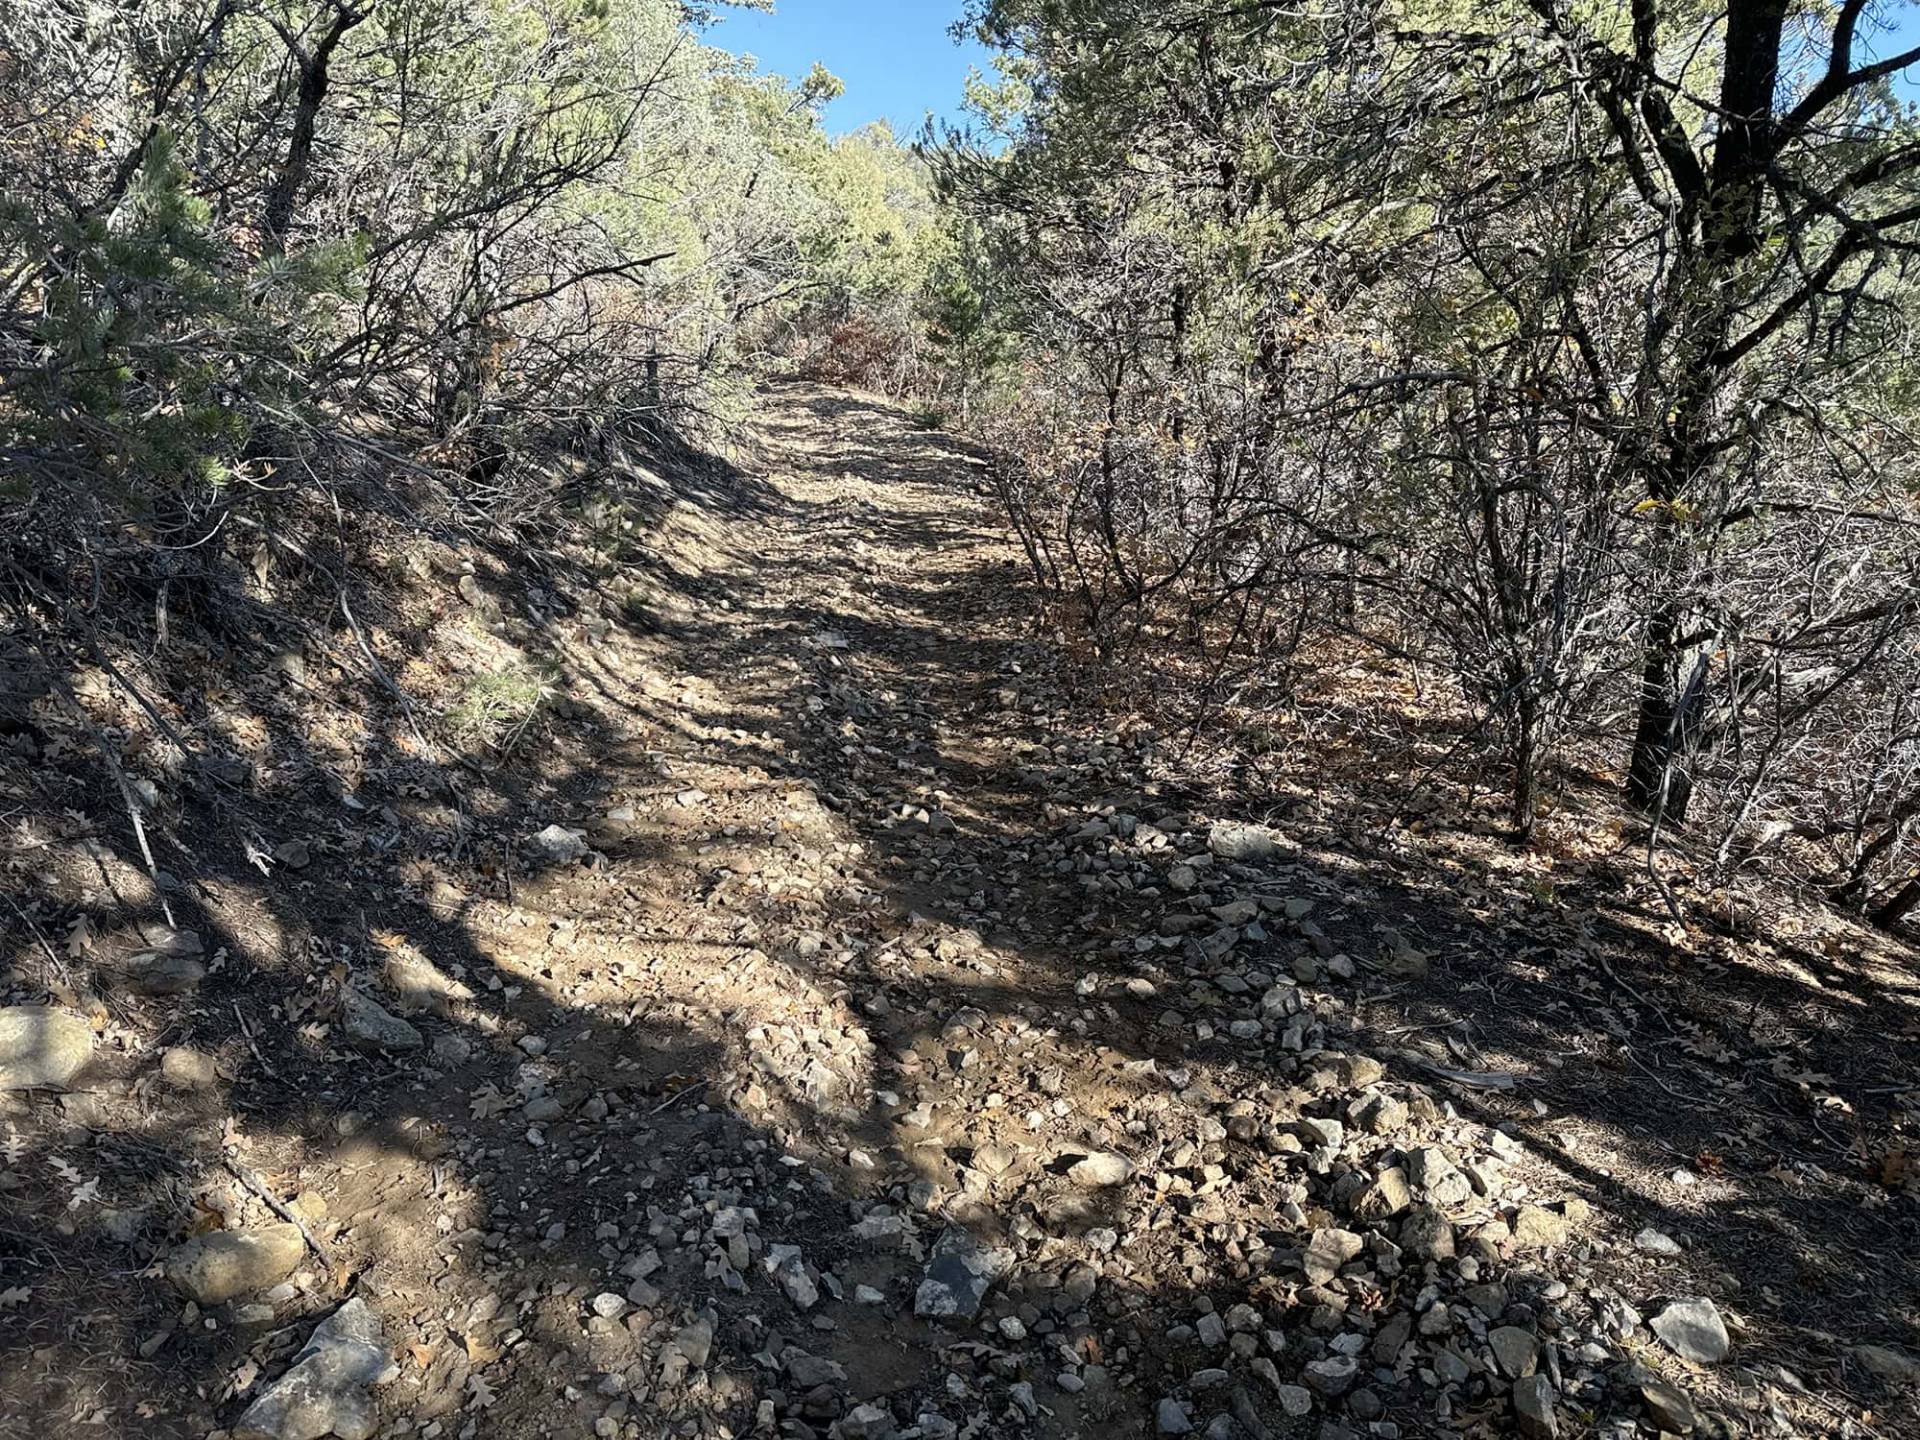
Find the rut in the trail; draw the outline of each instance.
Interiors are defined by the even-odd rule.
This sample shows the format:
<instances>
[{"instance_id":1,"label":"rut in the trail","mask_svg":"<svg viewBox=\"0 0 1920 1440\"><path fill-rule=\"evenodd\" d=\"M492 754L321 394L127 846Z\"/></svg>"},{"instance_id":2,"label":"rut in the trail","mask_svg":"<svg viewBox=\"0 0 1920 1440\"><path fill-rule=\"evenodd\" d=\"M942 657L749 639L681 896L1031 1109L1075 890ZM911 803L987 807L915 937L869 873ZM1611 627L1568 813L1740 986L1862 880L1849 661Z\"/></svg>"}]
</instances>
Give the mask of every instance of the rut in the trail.
<instances>
[{"instance_id":1,"label":"rut in the trail","mask_svg":"<svg viewBox=\"0 0 1920 1440\"><path fill-rule=\"evenodd\" d=\"M167 1093L179 1171L219 1196L225 1228L264 1234L275 1217L239 1177L268 1175L333 1261L329 1275L300 1243L267 1282L183 1313L163 1299L103 1353L40 1346L24 1386L64 1417L84 1387L118 1433L189 1435L254 1417L269 1434L281 1377L316 1324L351 1292L394 1368L321 1397L348 1434L365 1399L379 1434L474 1437L945 1437L1212 1436L1716 1433L1730 1423L1791 1426L1802 1400L1764 1376L1726 1384L1728 1347L1751 1344L1725 1262L1676 1242L1697 1221L1569 1160L1513 1077L1399 1019L1428 979L1431 934L1477 930L1294 835L1178 797L1150 730L1099 731L1070 703L971 454L876 402L794 388L774 397L757 484L729 483L656 516L646 589L611 624L583 607L562 624L577 708L531 784L502 794L460 867L443 855L385 893L346 859L301 875L294 893L316 932L348 937L330 970L275 993L265 968L210 995L249 1020L208 1082ZM205 924L250 957L263 937L215 892Z\"/></svg>"}]
</instances>

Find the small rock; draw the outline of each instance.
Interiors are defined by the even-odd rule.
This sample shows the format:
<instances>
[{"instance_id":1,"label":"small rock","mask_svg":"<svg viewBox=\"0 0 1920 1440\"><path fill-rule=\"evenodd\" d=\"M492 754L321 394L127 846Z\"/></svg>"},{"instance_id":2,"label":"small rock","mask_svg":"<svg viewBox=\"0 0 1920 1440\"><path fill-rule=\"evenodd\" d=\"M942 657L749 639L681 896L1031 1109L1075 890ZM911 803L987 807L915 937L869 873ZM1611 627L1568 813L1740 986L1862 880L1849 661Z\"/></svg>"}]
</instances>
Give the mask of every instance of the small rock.
<instances>
[{"instance_id":1,"label":"small rock","mask_svg":"<svg viewBox=\"0 0 1920 1440\"><path fill-rule=\"evenodd\" d=\"M1192 1433L1194 1427L1185 1404L1174 1397L1165 1397L1159 1401L1156 1413L1157 1432L1168 1437Z\"/></svg>"},{"instance_id":2,"label":"small rock","mask_svg":"<svg viewBox=\"0 0 1920 1440\"><path fill-rule=\"evenodd\" d=\"M307 842L300 839L293 839L281 843L274 849L274 858L282 865L291 870L297 871L306 868L311 862L311 851Z\"/></svg>"},{"instance_id":3,"label":"small rock","mask_svg":"<svg viewBox=\"0 0 1920 1440\"><path fill-rule=\"evenodd\" d=\"M1385 951L1373 962L1375 968L1389 975L1411 978L1423 977L1429 972L1430 958L1425 952L1412 945L1406 936L1397 930L1389 928L1379 931Z\"/></svg>"},{"instance_id":4,"label":"small rock","mask_svg":"<svg viewBox=\"0 0 1920 1440\"><path fill-rule=\"evenodd\" d=\"M1409 1107L1402 1101L1392 1096L1376 1095L1367 1101L1360 1114L1361 1126L1369 1133L1382 1136L1393 1134L1404 1128L1410 1119Z\"/></svg>"},{"instance_id":5,"label":"small rock","mask_svg":"<svg viewBox=\"0 0 1920 1440\"><path fill-rule=\"evenodd\" d=\"M1276 1387L1276 1395L1284 1413L1291 1418L1301 1418L1310 1413L1313 1405L1312 1393L1302 1386L1284 1383Z\"/></svg>"},{"instance_id":6,"label":"small rock","mask_svg":"<svg viewBox=\"0 0 1920 1440\"><path fill-rule=\"evenodd\" d=\"M1633 1236L1633 1247L1642 1253L1667 1258L1679 1256L1683 1248L1671 1237L1652 1227L1646 1227Z\"/></svg>"},{"instance_id":7,"label":"small rock","mask_svg":"<svg viewBox=\"0 0 1920 1440\"><path fill-rule=\"evenodd\" d=\"M1850 1354L1861 1366L1882 1379L1897 1383L1920 1383L1920 1358L1895 1348L1872 1344L1861 1344L1851 1348Z\"/></svg>"},{"instance_id":8,"label":"small rock","mask_svg":"<svg viewBox=\"0 0 1920 1440\"><path fill-rule=\"evenodd\" d=\"M681 1328L677 1333L672 1343L673 1349L695 1369L706 1366L710 1353L713 1337L713 1325L705 1320L696 1320Z\"/></svg>"},{"instance_id":9,"label":"small rock","mask_svg":"<svg viewBox=\"0 0 1920 1440\"><path fill-rule=\"evenodd\" d=\"M1517 1381L1513 1388L1512 1399L1518 1431L1531 1440L1554 1440L1558 1433L1555 1409L1556 1393L1547 1376L1536 1374Z\"/></svg>"},{"instance_id":10,"label":"small rock","mask_svg":"<svg viewBox=\"0 0 1920 1440\"><path fill-rule=\"evenodd\" d=\"M1702 1297L1693 1297L1672 1302L1650 1320L1650 1328L1667 1347L1682 1358L1701 1364L1713 1364L1725 1359L1731 1348L1731 1342L1721 1316L1712 1300Z\"/></svg>"},{"instance_id":11,"label":"small rock","mask_svg":"<svg viewBox=\"0 0 1920 1440\"><path fill-rule=\"evenodd\" d=\"M1359 1363L1353 1356L1333 1355L1309 1363L1302 1369L1302 1378L1307 1386L1325 1397L1334 1398L1344 1394L1354 1383L1359 1371Z\"/></svg>"},{"instance_id":12,"label":"small rock","mask_svg":"<svg viewBox=\"0 0 1920 1440\"><path fill-rule=\"evenodd\" d=\"M1697 1419L1688 1396L1676 1387L1655 1379L1641 1380L1638 1387L1641 1398L1659 1431L1683 1436L1691 1434L1697 1425Z\"/></svg>"},{"instance_id":13,"label":"small rock","mask_svg":"<svg viewBox=\"0 0 1920 1440\"><path fill-rule=\"evenodd\" d=\"M1211 826L1208 839L1209 850L1217 857L1238 861L1266 859L1278 854L1280 848L1276 837L1265 828L1236 822L1220 821Z\"/></svg>"},{"instance_id":14,"label":"small rock","mask_svg":"<svg viewBox=\"0 0 1920 1440\"><path fill-rule=\"evenodd\" d=\"M1411 1194L1405 1172L1399 1167L1390 1167L1383 1170L1353 1201L1353 1213L1361 1219L1376 1221L1388 1219L1406 1209L1411 1202Z\"/></svg>"},{"instance_id":15,"label":"small rock","mask_svg":"<svg viewBox=\"0 0 1920 1440\"><path fill-rule=\"evenodd\" d=\"M1343 1266L1361 1253L1366 1245L1363 1237L1351 1231L1332 1228L1323 1228L1315 1231L1303 1257L1303 1266L1310 1281L1320 1285L1335 1277Z\"/></svg>"},{"instance_id":16,"label":"small rock","mask_svg":"<svg viewBox=\"0 0 1920 1440\"><path fill-rule=\"evenodd\" d=\"M42 1006L17 1006L0 1009L0 1091L43 1089L65 1089L91 1058L94 1041L92 1029L81 1019L58 1009Z\"/></svg>"},{"instance_id":17,"label":"small rock","mask_svg":"<svg viewBox=\"0 0 1920 1440\"><path fill-rule=\"evenodd\" d=\"M304 1242L300 1230L292 1224L275 1224L254 1230L218 1231L198 1236L173 1249L165 1264L167 1278L180 1292L204 1306L219 1305L237 1296L267 1289L290 1276L304 1257Z\"/></svg>"},{"instance_id":18,"label":"small rock","mask_svg":"<svg viewBox=\"0 0 1920 1440\"><path fill-rule=\"evenodd\" d=\"M1014 1259L1010 1251L987 1247L962 1228L947 1229L936 1245L915 1297L915 1315L920 1317L972 1321L992 1284L1010 1269Z\"/></svg>"},{"instance_id":19,"label":"small rock","mask_svg":"<svg viewBox=\"0 0 1920 1440\"><path fill-rule=\"evenodd\" d=\"M344 1030L358 1047L368 1050L403 1051L420 1048L424 1042L421 1032L408 1022L393 1015L361 991L348 986L343 993L342 1005Z\"/></svg>"},{"instance_id":20,"label":"small rock","mask_svg":"<svg viewBox=\"0 0 1920 1440\"><path fill-rule=\"evenodd\" d=\"M369 1440L379 1421L369 1391L393 1363L379 1318L363 1300L355 1296L322 1322L295 1357L290 1368L251 1404L232 1433L235 1440L319 1440L330 1436L342 1440Z\"/></svg>"},{"instance_id":21,"label":"small rock","mask_svg":"<svg viewBox=\"0 0 1920 1440\"><path fill-rule=\"evenodd\" d=\"M197 989L206 975L206 965L192 956L145 951L128 959L122 978L125 986L132 993L152 997L168 996L191 993Z\"/></svg>"},{"instance_id":22,"label":"small rock","mask_svg":"<svg viewBox=\"0 0 1920 1440\"><path fill-rule=\"evenodd\" d=\"M819 1299L818 1288L808 1271L803 1257L798 1247L789 1245L775 1245L770 1248L766 1263L767 1270L776 1280L796 1307L804 1311L810 1309Z\"/></svg>"},{"instance_id":23,"label":"small rock","mask_svg":"<svg viewBox=\"0 0 1920 1440\"><path fill-rule=\"evenodd\" d=\"M1500 1326L1489 1332L1488 1341L1501 1372L1510 1378L1517 1379L1533 1374L1537 1367L1539 1356L1538 1344L1532 1333L1517 1326Z\"/></svg>"},{"instance_id":24,"label":"small rock","mask_svg":"<svg viewBox=\"0 0 1920 1440\"><path fill-rule=\"evenodd\" d=\"M1487 1319L1496 1319L1506 1311L1509 1297L1505 1286L1496 1282L1469 1286L1462 1292L1465 1298Z\"/></svg>"},{"instance_id":25,"label":"small rock","mask_svg":"<svg viewBox=\"0 0 1920 1440\"><path fill-rule=\"evenodd\" d=\"M1568 1235L1568 1223L1565 1217L1536 1205L1527 1204L1520 1206L1511 1223L1513 1247L1517 1250L1531 1250L1550 1251L1565 1243Z\"/></svg>"},{"instance_id":26,"label":"small rock","mask_svg":"<svg viewBox=\"0 0 1920 1440\"><path fill-rule=\"evenodd\" d=\"M802 1388L810 1390L822 1384L839 1385L847 1380L847 1371L841 1364L828 1358L813 1355L794 1347L789 1347L782 1356L782 1363L791 1379Z\"/></svg>"},{"instance_id":27,"label":"small rock","mask_svg":"<svg viewBox=\"0 0 1920 1440\"><path fill-rule=\"evenodd\" d=\"M530 850L542 858L558 864L583 858L589 853L584 830L568 828L555 823L528 837L525 843Z\"/></svg>"},{"instance_id":28,"label":"small rock","mask_svg":"<svg viewBox=\"0 0 1920 1440\"><path fill-rule=\"evenodd\" d=\"M1095 1152L1086 1155L1072 1164L1067 1171L1068 1179L1085 1188L1105 1188L1122 1184L1133 1175L1133 1163L1122 1156L1108 1152Z\"/></svg>"},{"instance_id":29,"label":"small rock","mask_svg":"<svg viewBox=\"0 0 1920 1440\"><path fill-rule=\"evenodd\" d=\"M472 1046L464 1037L448 1032L443 1032L435 1036L430 1050L436 1063L451 1067L463 1065L471 1058Z\"/></svg>"},{"instance_id":30,"label":"small rock","mask_svg":"<svg viewBox=\"0 0 1920 1440\"><path fill-rule=\"evenodd\" d=\"M1401 1227L1399 1243L1409 1256L1418 1260L1437 1260L1452 1258L1456 1251L1454 1227L1436 1207L1424 1204L1411 1207Z\"/></svg>"},{"instance_id":31,"label":"small rock","mask_svg":"<svg viewBox=\"0 0 1920 1440\"><path fill-rule=\"evenodd\" d=\"M160 1074L163 1082L172 1088L184 1091L194 1091L210 1089L217 1084L218 1074L214 1057L188 1046L175 1046L163 1051L160 1062Z\"/></svg>"}]
</instances>

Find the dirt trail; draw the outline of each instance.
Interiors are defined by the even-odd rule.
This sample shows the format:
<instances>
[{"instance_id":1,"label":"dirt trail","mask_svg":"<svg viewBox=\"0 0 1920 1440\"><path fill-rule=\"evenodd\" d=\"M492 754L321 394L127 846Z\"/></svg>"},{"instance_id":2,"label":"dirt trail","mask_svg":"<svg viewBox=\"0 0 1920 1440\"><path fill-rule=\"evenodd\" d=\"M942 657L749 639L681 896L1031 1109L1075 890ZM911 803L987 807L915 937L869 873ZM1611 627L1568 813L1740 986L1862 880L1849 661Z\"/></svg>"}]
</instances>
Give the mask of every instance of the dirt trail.
<instances>
[{"instance_id":1,"label":"dirt trail","mask_svg":"<svg viewBox=\"0 0 1920 1440\"><path fill-rule=\"evenodd\" d=\"M1752 1197L1682 1164L1717 1118L1662 1117L1669 1140L1578 1108L1582 1089L1544 1070L1552 1038L1431 1019L1431 954L1480 927L1282 829L1220 827L1169 788L1152 733L1087 731L1069 709L969 454L875 401L794 388L772 401L758 472L656 516L646 594L609 623L581 613L555 627L577 702L531 783L501 777L482 840L400 860L331 852L266 899L237 882L204 886L205 925L234 956L202 996L233 1015L211 1084L163 1091L137 1078L169 1037L134 1046L117 1076L140 1121L105 1122L95 1166L140 1156L174 1198L212 1193L229 1229L272 1221L241 1175L298 1204L328 1254L264 1297L183 1311L151 1274L57 1289L71 1315L8 1345L6 1435L198 1435L233 1423L347 1292L377 1312L396 1367L374 1391L381 1435L822 1436L1361 1435L1820 1428L1835 1402L1802 1397L1772 1364L1793 1337L1756 1299L1751 1233L1713 1214ZM1841 1342L1895 1339L1913 1304L1910 1211L1865 1217L1837 1202L1824 1241L1787 1226L1804 1269L1849 1246L1881 1309L1833 1339L1803 1382L1878 1387ZM1706 1297L1731 1316L1736 1361L1683 1362L1640 1323L1674 1300ZM410 1012L423 1048L348 1047L346 986ZM290 911L325 941L286 959ZM1538 1072L1514 1091L1493 1035Z\"/></svg>"}]
</instances>

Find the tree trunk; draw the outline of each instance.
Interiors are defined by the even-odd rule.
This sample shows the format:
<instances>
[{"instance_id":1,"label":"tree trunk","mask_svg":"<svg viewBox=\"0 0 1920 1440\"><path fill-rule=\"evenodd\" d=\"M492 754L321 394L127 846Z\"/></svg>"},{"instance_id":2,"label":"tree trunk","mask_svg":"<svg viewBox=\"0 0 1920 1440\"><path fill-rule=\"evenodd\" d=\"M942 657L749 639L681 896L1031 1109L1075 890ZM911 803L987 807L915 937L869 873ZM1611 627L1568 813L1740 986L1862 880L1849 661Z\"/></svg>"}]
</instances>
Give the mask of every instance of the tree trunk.
<instances>
[{"instance_id":1,"label":"tree trunk","mask_svg":"<svg viewBox=\"0 0 1920 1440\"><path fill-rule=\"evenodd\" d=\"M1774 108L1787 0L1733 0L1728 7L1720 101L1720 129L1709 168L1687 167L1683 212L1694 212L1696 254L1674 270L1672 364L1678 391L1669 420L1652 430L1672 437L1669 451L1647 474L1647 497L1662 508L1654 520L1664 531L1655 548L1654 582L1684 587L1661 602L1649 620L1627 789L1629 799L1661 821L1685 823L1694 781L1687 768L1704 710L1712 649L1682 642L1687 624L1685 550L1679 504L1696 489L1698 465L1713 452L1706 441L1717 401L1732 367L1725 357L1741 266L1763 243L1764 178L1779 145Z\"/></svg>"},{"instance_id":2,"label":"tree trunk","mask_svg":"<svg viewBox=\"0 0 1920 1440\"><path fill-rule=\"evenodd\" d=\"M1667 603L1650 620L1627 784L1628 799L1659 822L1683 826L1687 819L1694 786L1691 766L1702 724L1712 652L1699 642L1690 642L1677 633L1680 621L1676 606Z\"/></svg>"},{"instance_id":3,"label":"tree trunk","mask_svg":"<svg viewBox=\"0 0 1920 1440\"><path fill-rule=\"evenodd\" d=\"M1515 738L1510 818L1514 843L1525 844L1530 840L1536 823L1538 810L1539 732L1538 699L1524 690L1518 700L1518 732Z\"/></svg>"},{"instance_id":4,"label":"tree trunk","mask_svg":"<svg viewBox=\"0 0 1920 1440\"><path fill-rule=\"evenodd\" d=\"M326 94L332 56L346 33L366 18L367 12L343 6L335 10L331 23L310 55L289 33L282 31L300 77L294 119L288 151L265 203L264 226L275 246L283 248L298 194L309 168L318 115Z\"/></svg>"}]
</instances>

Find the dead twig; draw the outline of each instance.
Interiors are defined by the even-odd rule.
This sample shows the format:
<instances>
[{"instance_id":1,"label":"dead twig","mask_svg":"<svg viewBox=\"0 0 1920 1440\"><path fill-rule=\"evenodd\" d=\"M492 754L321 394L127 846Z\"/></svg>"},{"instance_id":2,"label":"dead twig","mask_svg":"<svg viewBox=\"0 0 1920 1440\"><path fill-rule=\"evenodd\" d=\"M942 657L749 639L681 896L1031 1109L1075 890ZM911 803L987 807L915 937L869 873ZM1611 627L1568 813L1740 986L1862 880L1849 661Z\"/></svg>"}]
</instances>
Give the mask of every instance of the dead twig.
<instances>
[{"instance_id":1,"label":"dead twig","mask_svg":"<svg viewBox=\"0 0 1920 1440\"><path fill-rule=\"evenodd\" d=\"M79 992L73 977L62 959L36 923L10 894L7 898L10 906L26 926L50 962L61 981L73 996L78 997Z\"/></svg>"},{"instance_id":2,"label":"dead twig","mask_svg":"<svg viewBox=\"0 0 1920 1440\"><path fill-rule=\"evenodd\" d=\"M339 1274L332 1252L298 1211L275 1196L259 1175L231 1157L223 1158L224 1167L284 1221L296 1226L305 1242L325 1268L330 1282L339 1287Z\"/></svg>"},{"instance_id":3,"label":"dead twig","mask_svg":"<svg viewBox=\"0 0 1920 1440\"><path fill-rule=\"evenodd\" d=\"M683 1087L663 1102L649 1111L649 1116L657 1116L673 1106L688 1095L706 1089L706 1082L696 1080Z\"/></svg>"},{"instance_id":4,"label":"dead twig","mask_svg":"<svg viewBox=\"0 0 1920 1440\"><path fill-rule=\"evenodd\" d=\"M253 1032L236 1001L233 1005L233 1009L243 1035L254 1056L268 1076L276 1081L280 1078L259 1048Z\"/></svg>"}]
</instances>

